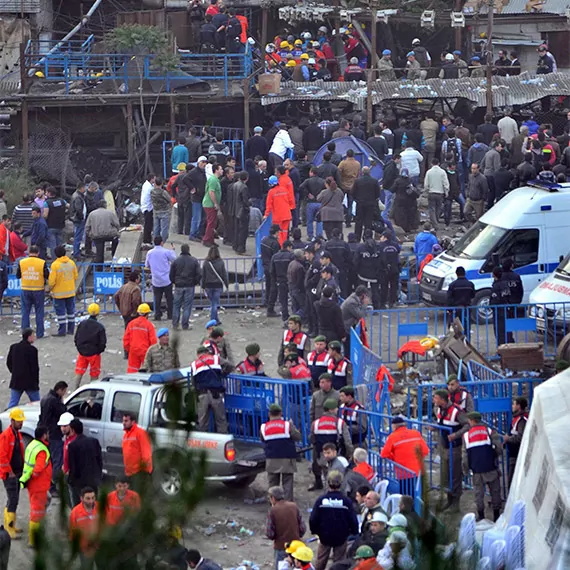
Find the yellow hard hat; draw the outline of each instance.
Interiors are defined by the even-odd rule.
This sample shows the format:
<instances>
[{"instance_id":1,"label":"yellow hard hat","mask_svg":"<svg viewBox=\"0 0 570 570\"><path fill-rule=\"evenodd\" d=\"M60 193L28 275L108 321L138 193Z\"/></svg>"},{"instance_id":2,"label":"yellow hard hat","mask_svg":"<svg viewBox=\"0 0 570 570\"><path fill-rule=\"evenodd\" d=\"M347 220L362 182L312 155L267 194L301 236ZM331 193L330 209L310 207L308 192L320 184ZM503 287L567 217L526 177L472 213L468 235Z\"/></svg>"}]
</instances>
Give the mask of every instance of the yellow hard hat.
<instances>
[{"instance_id":1,"label":"yellow hard hat","mask_svg":"<svg viewBox=\"0 0 570 570\"><path fill-rule=\"evenodd\" d=\"M313 553L311 549L306 546L300 546L292 555L292 557L301 561L308 563L312 562L313 557Z\"/></svg>"},{"instance_id":2,"label":"yellow hard hat","mask_svg":"<svg viewBox=\"0 0 570 570\"><path fill-rule=\"evenodd\" d=\"M294 540L287 545L286 546L286 550L285 550L287 554L294 554L297 550L298 548L306 546L305 545L302 541L298 540Z\"/></svg>"},{"instance_id":3,"label":"yellow hard hat","mask_svg":"<svg viewBox=\"0 0 570 570\"><path fill-rule=\"evenodd\" d=\"M301 53L300 59L303 60L307 60L309 59L309 55L307 53L303 53L302 55Z\"/></svg>"},{"instance_id":4,"label":"yellow hard hat","mask_svg":"<svg viewBox=\"0 0 570 570\"><path fill-rule=\"evenodd\" d=\"M100 312L100 306L96 303L92 303L88 306L87 310L88 314L92 316L97 316Z\"/></svg>"},{"instance_id":5,"label":"yellow hard hat","mask_svg":"<svg viewBox=\"0 0 570 570\"><path fill-rule=\"evenodd\" d=\"M10 410L9 417L10 419L15 421L22 422L25 420L25 416L23 410L20 408L14 408Z\"/></svg>"},{"instance_id":6,"label":"yellow hard hat","mask_svg":"<svg viewBox=\"0 0 570 570\"><path fill-rule=\"evenodd\" d=\"M302 45L302 40L298 39L297 38L294 42L294 44L295 46L300 45Z\"/></svg>"},{"instance_id":7,"label":"yellow hard hat","mask_svg":"<svg viewBox=\"0 0 570 570\"><path fill-rule=\"evenodd\" d=\"M169 534L170 538L177 540L181 540L183 536L181 527L177 525L173 525L169 530Z\"/></svg>"},{"instance_id":8,"label":"yellow hard hat","mask_svg":"<svg viewBox=\"0 0 570 570\"><path fill-rule=\"evenodd\" d=\"M98 72L94 75L99 78L100 77L104 76L104 73L102 72Z\"/></svg>"},{"instance_id":9,"label":"yellow hard hat","mask_svg":"<svg viewBox=\"0 0 570 570\"><path fill-rule=\"evenodd\" d=\"M289 43L285 40L280 42L280 48L288 48L290 47Z\"/></svg>"},{"instance_id":10,"label":"yellow hard hat","mask_svg":"<svg viewBox=\"0 0 570 570\"><path fill-rule=\"evenodd\" d=\"M151 310L150 306L146 303L143 303L139 305L137 309L137 313L142 314L148 314L152 311Z\"/></svg>"},{"instance_id":11,"label":"yellow hard hat","mask_svg":"<svg viewBox=\"0 0 570 570\"><path fill-rule=\"evenodd\" d=\"M296 62L295 60L291 60L286 63L286 67L294 67L296 66Z\"/></svg>"},{"instance_id":12,"label":"yellow hard hat","mask_svg":"<svg viewBox=\"0 0 570 570\"><path fill-rule=\"evenodd\" d=\"M39 71L36 71L34 75L39 78L45 78L45 76L43 72Z\"/></svg>"},{"instance_id":13,"label":"yellow hard hat","mask_svg":"<svg viewBox=\"0 0 570 570\"><path fill-rule=\"evenodd\" d=\"M177 165L177 170L182 171L186 171L186 163L182 162Z\"/></svg>"}]
</instances>

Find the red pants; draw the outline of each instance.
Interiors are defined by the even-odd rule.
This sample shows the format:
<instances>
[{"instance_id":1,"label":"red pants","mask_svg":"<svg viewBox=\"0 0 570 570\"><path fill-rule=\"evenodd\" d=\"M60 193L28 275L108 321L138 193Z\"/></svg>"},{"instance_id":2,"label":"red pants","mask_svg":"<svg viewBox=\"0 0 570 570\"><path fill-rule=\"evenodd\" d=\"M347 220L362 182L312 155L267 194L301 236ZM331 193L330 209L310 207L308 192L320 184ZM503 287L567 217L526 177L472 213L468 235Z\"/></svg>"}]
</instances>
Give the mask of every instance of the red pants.
<instances>
[{"instance_id":1,"label":"red pants","mask_svg":"<svg viewBox=\"0 0 570 570\"><path fill-rule=\"evenodd\" d=\"M127 373L135 373L139 371L143 364L146 353L140 354L142 353L134 352L131 350L128 354L128 364Z\"/></svg>"},{"instance_id":2,"label":"red pants","mask_svg":"<svg viewBox=\"0 0 570 570\"><path fill-rule=\"evenodd\" d=\"M34 492L29 491L30 509L30 522L41 522L44 517L45 517L48 491Z\"/></svg>"},{"instance_id":3,"label":"red pants","mask_svg":"<svg viewBox=\"0 0 570 570\"><path fill-rule=\"evenodd\" d=\"M217 210L214 208L206 208L205 206L204 211L206 215L206 227L202 242L205 245L212 245L214 242L214 231L216 227L217 219Z\"/></svg>"},{"instance_id":4,"label":"red pants","mask_svg":"<svg viewBox=\"0 0 570 570\"><path fill-rule=\"evenodd\" d=\"M277 222L273 222L280 226L279 241L279 242L282 247L284 241L287 240L288 236L289 226L291 222L291 220L284 220L286 221Z\"/></svg>"},{"instance_id":5,"label":"red pants","mask_svg":"<svg viewBox=\"0 0 570 570\"><path fill-rule=\"evenodd\" d=\"M86 373L88 368L90 369L90 378L98 378L101 372L101 354L96 354L98 355L88 356L78 355L76 364L75 373L77 375L82 375Z\"/></svg>"}]
</instances>

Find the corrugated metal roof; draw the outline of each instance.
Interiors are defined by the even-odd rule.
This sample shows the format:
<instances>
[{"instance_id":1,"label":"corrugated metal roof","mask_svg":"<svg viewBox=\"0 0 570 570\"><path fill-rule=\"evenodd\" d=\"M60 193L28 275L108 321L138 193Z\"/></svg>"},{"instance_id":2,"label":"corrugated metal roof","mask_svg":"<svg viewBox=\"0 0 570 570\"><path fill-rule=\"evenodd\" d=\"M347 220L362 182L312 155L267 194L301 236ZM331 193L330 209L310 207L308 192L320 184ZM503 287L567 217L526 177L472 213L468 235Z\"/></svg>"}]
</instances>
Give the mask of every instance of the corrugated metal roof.
<instances>
[{"instance_id":1,"label":"corrugated metal roof","mask_svg":"<svg viewBox=\"0 0 570 570\"><path fill-rule=\"evenodd\" d=\"M2 0L0 3L0 14L5 13L21 13L22 11L25 13L40 13L40 0Z\"/></svg>"},{"instance_id":2,"label":"corrugated metal roof","mask_svg":"<svg viewBox=\"0 0 570 570\"><path fill-rule=\"evenodd\" d=\"M509 2L495 11L498 15L537 14L548 14L565 15L566 8L570 8L570 0L543 0L542 4L534 10L527 11L527 6L530 0L509 0ZM480 14L485 14L489 11L487 4L481 3L477 10L474 6L464 8L465 15L474 15L477 11Z\"/></svg>"},{"instance_id":3,"label":"corrugated metal roof","mask_svg":"<svg viewBox=\"0 0 570 570\"><path fill-rule=\"evenodd\" d=\"M449 99L464 98L470 100L479 107L486 107L486 79L465 78L454 80L430 79L416 82L374 82L372 98L375 105L385 101L411 100L443 98ZM561 73L533 76L524 73L517 77L493 77L494 106L498 107L527 104L547 96L557 96L570 94L570 75ZM353 83L335 82L317 82L309 84L305 83L284 82L279 96L265 96L261 98L262 105L276 104L289 100L346 100L352 102L359 109L365 108L367 92L365 85L357 86Z\"/></svg>"}]
</instances>

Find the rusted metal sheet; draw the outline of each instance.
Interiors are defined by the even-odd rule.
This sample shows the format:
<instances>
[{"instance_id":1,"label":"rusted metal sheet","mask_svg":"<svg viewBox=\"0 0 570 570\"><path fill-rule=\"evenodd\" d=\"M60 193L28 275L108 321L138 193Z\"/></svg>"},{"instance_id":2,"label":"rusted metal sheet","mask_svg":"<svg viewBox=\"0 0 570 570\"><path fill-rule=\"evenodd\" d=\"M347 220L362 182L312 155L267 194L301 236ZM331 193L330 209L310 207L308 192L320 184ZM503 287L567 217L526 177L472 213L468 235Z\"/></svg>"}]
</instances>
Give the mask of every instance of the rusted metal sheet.
<instances>
[{"instance_id":1,"label":"rusted metal sheet","mask_svg":"<svg viewBox=\"0 0 570 570\"><path fill-rule=\"evenodd\" d=\"M19 14L23 12L27 14L32 13L40 13L40 0L3 0L0 3L0 14L9 13L15 13Z\"/></svg>"}]
</instances>

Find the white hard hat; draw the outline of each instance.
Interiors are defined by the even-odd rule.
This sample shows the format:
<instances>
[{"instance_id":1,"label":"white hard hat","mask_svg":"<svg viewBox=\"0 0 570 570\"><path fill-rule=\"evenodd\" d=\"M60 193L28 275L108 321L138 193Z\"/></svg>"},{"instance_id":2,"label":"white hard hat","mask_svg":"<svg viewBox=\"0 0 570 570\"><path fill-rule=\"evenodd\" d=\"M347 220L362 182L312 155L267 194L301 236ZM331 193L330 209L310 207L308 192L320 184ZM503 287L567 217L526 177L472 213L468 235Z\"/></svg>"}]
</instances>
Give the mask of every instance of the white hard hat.
<instances>
[{"instance_id":1,"label":"white hard hat","mask_svg":"<svg viewBox=\"0 0 570 570\"><path fill-rule=\"evenodd\" d=\"M418 38L414 38L412 41L412 45L419 44L421 43L421 40Z\"/></svg>"},{"instance_id":2,"label":"white hard hat","mask_svg":"<svg viewBox=\"0 0 570 570\"><path fill-rule=\"evenodd\" d=\"M451 54L449 53L445 55L445 60L448 61L452 61L454 60L454 56Z\"/></svg>"},{"instance_id":3,"label":"white hard hat","mask_svg":"<svg viewBox=\"0 0 570 570\"><path fill-rule=\"evenodd\" d=\"M66 412L62 414L61 415L57 424L59 426L69 426L71 422L75 419L73 415L74 414L68 413L70 412Z\"/></svg>"},{"instance_id":4,"label":"white hard hat","mask_svg":"<svg viewBox=\"0 0 570 570\"><path fill-rule=\"evenodd\" d=\"M328 30L326 26L322 26L318 28L318 30L319 32L328 33Z\"/></svg>"},{"instance_id":5,"label":"white hard hat","mask_svg":"<svg viewBox=\"0 0 570 570\"><path fill-rule=\"evenodd\" d=\"M308 40L312 39L312 34L309 32L307 31L302 33L302 38L306 40Z\"/></svg>"},{"instance_id":6,"label":"white hard hat","mask_svg":"<svg viewBox=\"0 0 570 570\"><path fill-rule=\"evenodd\" d=\"M407 527L407 520L405 516L403 514L397 513L392 516L388 522L388 526L395 527Z\"/></svg>"},{"instance_id":7,"label":"white hard hat","mask_svg":"<svg viewBox=\"0 0 570 570\"><path fill-rule=\"evenodd\" d=\"M388 517L383 513L377 511L373 513L372 517L369 522L377 522L388 523Z\"/></svg>"},{"instance_id":8,"label":"white hard hat","mask_svg":"<svg viewBox=\"0 0 570 570\"><path fill-rule=\"evenodd\" d=\"M311 65L315 65L316 63L315 58L309 58L308 60L308 64Z\"/></svg>"}]
</instances>

